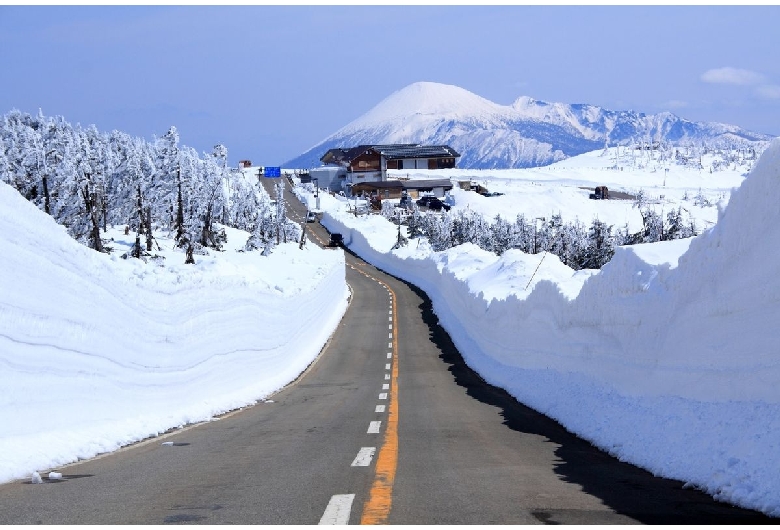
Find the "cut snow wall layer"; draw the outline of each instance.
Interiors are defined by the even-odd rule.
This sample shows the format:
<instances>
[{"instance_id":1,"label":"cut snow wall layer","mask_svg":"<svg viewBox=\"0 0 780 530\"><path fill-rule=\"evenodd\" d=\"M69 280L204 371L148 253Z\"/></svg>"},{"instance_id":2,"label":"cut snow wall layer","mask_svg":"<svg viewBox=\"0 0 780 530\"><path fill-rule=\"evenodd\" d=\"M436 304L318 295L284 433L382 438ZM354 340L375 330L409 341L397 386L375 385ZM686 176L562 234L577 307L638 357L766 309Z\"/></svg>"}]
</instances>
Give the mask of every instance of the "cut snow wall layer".
<instances>
[{"instance_id":1,"label":"cut snow wall layer","mask_svg":"<svg viewBox=\"0 0 780 530\"><path fill-rule=\"evenodd\" d=\"M0 393L0 483L30 475L30 471L50 468L96 455L191 422L206 421L218 414L256 402L297 378L318 354L346 311L348 296L343 253L289 244L278 246L270 256L226 250L211 264L205 256L197 256L198 265L183 265L183 260L163 266L97 253L72 240L63 228L0 182Z\"/></svg>"}]
</instances>

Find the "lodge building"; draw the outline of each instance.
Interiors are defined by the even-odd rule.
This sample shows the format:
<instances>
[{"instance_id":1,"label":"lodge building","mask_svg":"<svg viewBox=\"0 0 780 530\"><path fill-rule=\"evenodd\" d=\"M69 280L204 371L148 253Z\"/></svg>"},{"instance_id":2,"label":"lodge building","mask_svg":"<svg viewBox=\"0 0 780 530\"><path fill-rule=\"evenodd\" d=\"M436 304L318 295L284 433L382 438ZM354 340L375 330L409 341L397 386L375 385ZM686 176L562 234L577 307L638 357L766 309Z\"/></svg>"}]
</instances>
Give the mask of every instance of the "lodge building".
<instances>
[{"instance_id":1,"label":"lodge building","mask_svg":"<svg viewBox=\"0 0 780 530\"><path fill-rule=\"evenodd\" d=\"M390 144L388 145L364 145L348 148L334 148L327 151L321 158L323 168L315 168L310 171L311 176L318 179L320 187L344 191L349 195L371 189L393 190L407 188L413 189L422 186L418 183L399 184L388 181L387 170L450 169L455 167L460 154L447 145Z\"/></svg>"}]
</instances>

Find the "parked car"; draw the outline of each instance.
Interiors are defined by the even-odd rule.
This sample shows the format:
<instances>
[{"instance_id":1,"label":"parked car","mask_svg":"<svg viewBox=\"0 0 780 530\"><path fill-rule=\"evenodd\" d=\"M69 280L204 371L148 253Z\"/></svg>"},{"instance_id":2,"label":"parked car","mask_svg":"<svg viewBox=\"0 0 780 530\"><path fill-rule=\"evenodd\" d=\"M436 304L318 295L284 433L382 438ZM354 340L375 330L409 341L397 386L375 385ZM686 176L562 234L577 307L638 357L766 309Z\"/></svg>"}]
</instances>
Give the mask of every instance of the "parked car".
<instances>
[{"instance_id":1,"label":"parked car","mask_svg":"<svg viewBox=\"0 0 780 530\"><path fill-rule=\"evenodd\" d=\"M428 207L430 202L431 201L437 197L432 196L428 195L430 196L424 196L419 198L416 202L417 205L420 206Z\"/></svg>"},{"instance_id":2,"label":"parked car","mask_svg":"<svg viewBox=\"0 0 780 530\"><path fill-rule=\"evenodd\" d=\"M446 211L449 211L451 207L443 202L439 198L434 197L429 201L427 206L430 210L439 211L443 209Z\"/></svg>"}]
</instances>

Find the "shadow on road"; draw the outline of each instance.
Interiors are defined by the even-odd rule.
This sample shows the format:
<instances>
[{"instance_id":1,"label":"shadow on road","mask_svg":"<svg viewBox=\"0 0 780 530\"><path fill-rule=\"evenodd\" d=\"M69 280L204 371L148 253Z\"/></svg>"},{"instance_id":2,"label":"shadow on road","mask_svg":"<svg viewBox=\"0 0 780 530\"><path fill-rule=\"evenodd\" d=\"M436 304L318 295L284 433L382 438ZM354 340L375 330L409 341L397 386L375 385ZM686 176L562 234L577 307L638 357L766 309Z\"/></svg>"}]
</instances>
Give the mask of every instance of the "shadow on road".
<instances>
[{"instance_id":1,"label":"shadow on road","mask_svg":"<svg viewBox=\"0 0 780 530\"><path fill-rule=\"evenodd\" d=\"M646 524L777 524L778 520L757 512L736 507L717 501L701 491L683 488L683 482L660 478L638 467L622 462L569 432L555 421L519 403L506 391L488 384L475 372L467 366L445 330L439 324L438 317L433 313L431 301L423 291L404 281L423 301L419 307L424 321L429 328L432 341L441 351L440 358L448 365L456 383L466 389L468 395L486 404L500 408L506 426L515 431L542 436L560 447L554 453L561 461L554 468L562 480L580 485L585 492L600 499L615 512ZM555 513L540 512L534 514L542 523L553 524L557 522Z\"/></svg>"}]
</instances>

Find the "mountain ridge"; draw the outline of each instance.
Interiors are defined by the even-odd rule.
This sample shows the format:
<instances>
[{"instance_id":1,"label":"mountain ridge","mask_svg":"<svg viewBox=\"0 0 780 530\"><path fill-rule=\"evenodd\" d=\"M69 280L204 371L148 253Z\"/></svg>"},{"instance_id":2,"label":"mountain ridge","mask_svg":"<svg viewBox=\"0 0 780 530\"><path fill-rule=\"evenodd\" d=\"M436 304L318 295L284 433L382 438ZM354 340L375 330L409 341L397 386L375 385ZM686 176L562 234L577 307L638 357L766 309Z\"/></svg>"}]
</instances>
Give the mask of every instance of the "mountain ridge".
<instances>
[{"instance_id":1,"label":"mountain ridge","mask_svg":"<svg viewBox=\"0 0 780 530\"><path fill-rule=\"evenodd\" d=\"M475 169L522 168L546 165L610 145L628 145L635 142L668 142L677 144L705 142L714 146L768 142L773 136L749 131L733 125L714 122L691 122L666 111L650 115L634 111L614 111L588 104L551 103L520 95L511 105L500 105L457 86L431 82L415 82L391 94L367 112L284 165L291 168L307 168L320 166L319 158L330 148L372 144L395 144L402 143L447 144L462 154L457 167Z\"/></svg>"}]
</instances>

